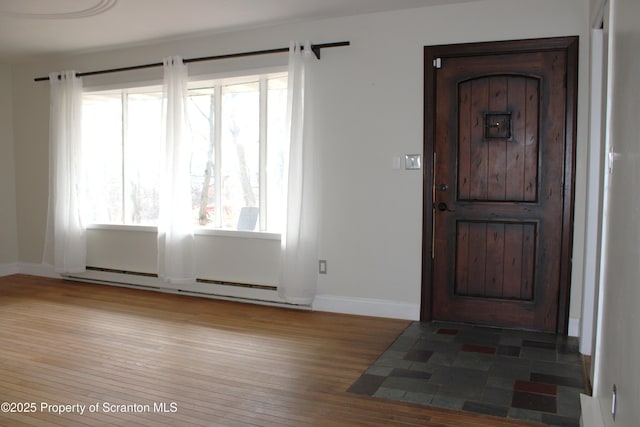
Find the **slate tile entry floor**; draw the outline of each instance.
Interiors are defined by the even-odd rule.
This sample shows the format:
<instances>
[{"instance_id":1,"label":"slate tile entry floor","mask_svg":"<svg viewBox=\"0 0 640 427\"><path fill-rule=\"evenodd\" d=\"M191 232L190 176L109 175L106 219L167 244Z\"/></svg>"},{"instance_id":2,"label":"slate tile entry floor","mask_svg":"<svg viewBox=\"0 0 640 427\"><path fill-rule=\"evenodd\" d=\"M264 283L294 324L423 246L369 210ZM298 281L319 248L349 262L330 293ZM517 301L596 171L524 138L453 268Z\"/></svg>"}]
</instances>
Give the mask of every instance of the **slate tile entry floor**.
<instances>
[{"instance_id":1,"label":"slate tile entry floor","mask_svg":"<svg viewBox=\"0 0 640 427\"><path fill-rule=\"evenodd\" d=\"M579 427L580 407L579 395L586 392L582 357L579 353L577 339L536 332L520 331L438 322L413 322L359 379L349 388L349 392L389 399L510 418L556 426Z\"/></svg>"}]
</instances>

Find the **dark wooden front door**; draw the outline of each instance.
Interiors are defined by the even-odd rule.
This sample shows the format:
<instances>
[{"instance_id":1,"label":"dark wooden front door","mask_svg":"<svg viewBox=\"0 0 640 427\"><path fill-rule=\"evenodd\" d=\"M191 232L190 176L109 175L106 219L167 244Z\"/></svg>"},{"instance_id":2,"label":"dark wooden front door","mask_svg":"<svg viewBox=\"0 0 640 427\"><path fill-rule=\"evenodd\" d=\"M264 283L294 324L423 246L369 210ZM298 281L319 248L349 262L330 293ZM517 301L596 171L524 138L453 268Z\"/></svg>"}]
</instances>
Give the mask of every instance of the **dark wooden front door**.
<instances>
[{"instance_id":1,"label":"dark wooden front door","mask_svg":"<svg viewBox=\"0 0 640 427\"><path fill-rule=\"evenodd\" d=\"M427 92L425 126L427 137L425 153L432 149L434 159L425 199L430 201L431 219L425 214L425 228L432 229L431 254L422 262L431 264L430 277L423 279L423 293L430 292L431 318L510 327L563 332L566 326L566 294L568 289L573 189L573 169L576 38L544 39L544 40L443 46L427 48L425 58Z\"/></svg>"}]
</instances>

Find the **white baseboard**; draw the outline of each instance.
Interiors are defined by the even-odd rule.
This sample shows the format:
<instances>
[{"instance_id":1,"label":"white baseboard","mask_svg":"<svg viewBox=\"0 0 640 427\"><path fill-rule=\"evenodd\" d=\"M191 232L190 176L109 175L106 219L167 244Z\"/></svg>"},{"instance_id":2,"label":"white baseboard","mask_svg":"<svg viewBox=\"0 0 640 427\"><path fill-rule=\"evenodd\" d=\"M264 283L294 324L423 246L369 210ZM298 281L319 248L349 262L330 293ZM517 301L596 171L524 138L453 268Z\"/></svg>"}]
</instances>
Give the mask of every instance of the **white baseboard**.
<instances>
[{"instance_id":1,"label":"white baseboard","mask_svg":"<svg viewBox=\"0 0 640 427\"><path fill-rule=\"evenodd\" d=\"M580 335L580 318L576 318L570 317L568 323L568 336L573 337L579 337Z\"/></svg>"},{"instance_id":2,"label":"white baseboard","mask_svg":"<svg viewBox=\"0 0 640 427\"><path fill-rule=\"evenodd\" d=\"M332 295L316 295L312 305L313 310L357 315L410 320L420 320L420 305L387 300L352 297L347 297ZM45 264L27 263L12 263L8 264L0 264L0 276L4 276L19 273L52 278L62 278L62 276L54 271L53 267ZM143 278L137 277L131 285L165 288L168 286L154 278ZM568 336L579 336L580 318L569 318ZM96 272L82 274L89 280L105 280L107 277L95 277ZM203 289L196 289L199 284L193 285L194 289L187 289L193 292L200 293ZM224 297L238 298L243 299L238 295L217 295ZM248 298L263 299L263 295L258 296L252 295ZM279 298L271 297L272 302L278 303ZM109 274L113 278L113 273Z\"/></svg>"},{"instance_id":3,"label":"white baseboard","mask_svg":"<svg viewBox=\"0 0 640 427\"><path fill-rule=\"evenodd\" d=\"M36 276L52 278L63 278L60 274L56 273L53 266L44 264L28 263L19 263L19 273Z\"/></svg>"},{"instance_id":4,"label":"white baseboard","mask_svg":"<svg viewBox=\"0 0 640 427\"><path fill-rule=\"evenodd\" d=\"M319 295L315 297L311 310L349 314L410 320L420 320L420 305L404 303L395 301L330 295ZM243 300L250 302L264 303L292 307L288 304L284 304L275 291L246 290L228 290L223 287L207 285L197 283L186 287L183 291L192 292L203 296L216 297L223 299ZM106 272L89 271L85 273L73 275L81 280L96 281L106 284L141 286L167 292L176 291L167 284L151 277L124 275ZM55 272L52 266L32 263L19 263L11 274L20 273L43 277L62 278L62 276ZM214 295L205 295L213 291ZM306 307L297 307L303 309Z\"/></svg>"},{"instance_id":5,"label":"white baseboard","mask_svg":"<svg viewBox=\"0 0 640 427\"><path fill-rule=\"evenodd\" d=\"M420 316L420 304L411 304L394 301L351 297L345 297L333 295L317 295L312 305L313 310L339 313L390 318L409 320L419 320Z\"/></svg>"},{"instance_id":6,"label":"white baseboard","mask_svg":"<svg viewBox=\"0 0 640 427\"><path fill-rule=\"evenodd\" d=\"M588 396L584 394L580 394L581 413L580 424L581 427L604 427L605 425L602 415L601 407L599 401L594 397Z\"/></svg>"},{"instance_id":7,"label":"white baseboard","mask_svg":"<svg viewBox=\"0 0 640 427\"><path fill-rule=\"evenodd\" d=\"M18 263L3 263L5 264L0 264L0 277L2 276L6 276L10 275L17 274L20 272L19 265Z\"/></svg>"}]
</instances>

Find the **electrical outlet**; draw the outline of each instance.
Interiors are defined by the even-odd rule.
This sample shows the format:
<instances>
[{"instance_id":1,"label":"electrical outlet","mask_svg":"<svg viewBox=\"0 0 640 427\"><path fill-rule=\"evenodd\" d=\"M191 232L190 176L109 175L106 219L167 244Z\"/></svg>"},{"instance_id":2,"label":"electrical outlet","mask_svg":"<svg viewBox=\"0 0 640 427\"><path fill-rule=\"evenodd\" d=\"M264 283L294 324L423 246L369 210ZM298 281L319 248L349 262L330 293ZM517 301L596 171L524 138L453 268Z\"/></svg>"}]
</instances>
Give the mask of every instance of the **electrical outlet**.
<instances>
[{"instance_id":1,"label":"electrical outlet","mask_svg":"<svg viewBox=\"0 0 640 427\"><path fill-rule=\"evenodd\" d=\"M612 405L611 410L613 421L615 421L616 414L617 408L617 387L614 383L612 391Z\"/></svg>"},{"instance_id":2,"label":"electrical outlet","mask_svg":"<svg viewBox=\"0 0 640 427\"><path fill-rule=\"evenodd\" d=\"M325 260L319 260L319 274L327 274L327 261Z\"/></svg>"}]
</instances>

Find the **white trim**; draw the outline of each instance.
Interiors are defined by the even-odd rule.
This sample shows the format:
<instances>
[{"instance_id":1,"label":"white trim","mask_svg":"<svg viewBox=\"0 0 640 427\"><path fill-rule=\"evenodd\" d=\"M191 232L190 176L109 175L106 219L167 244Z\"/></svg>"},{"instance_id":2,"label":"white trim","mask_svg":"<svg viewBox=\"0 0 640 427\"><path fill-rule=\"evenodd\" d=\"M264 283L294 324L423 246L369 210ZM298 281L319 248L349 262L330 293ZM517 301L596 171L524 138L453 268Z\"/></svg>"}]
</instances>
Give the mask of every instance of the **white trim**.
<instances>
[{"instance_id":1,"label":"white trim","mask_svg":"<svg viewBox=\"0 0 640 427\"><path fill-rule=\"evenodd\" d=\"M419 320L420 316L420 305L388 300L373 299L352 297L347 297L332 295L317 295L314 300L312 306L313 310L339 313L390 318L409 320Z\"/></svg>"},{"instance_id":2,"label":"white trim","mask_svg":"<svg viewBox=\"0 0 640 427\"><path fill-rule=\"evenodd\" d=\"M287 64L278 66L251 68L240 70L214 73L208 72L195 73L189 75L188 90L197 89L210 85L212 81L218 81L223 84L231 84L255 81L255 76L265 75L269 77L276 77L281 74L285 75L287 72ZM94 83L88 82L83 88L83 93L114 93L129 90L144 91L145 93L162 91L162 79L150 78L150 79L122 81L114 83ZM189 70L190 74L194 70Z\"/></svg>"},{"instance_id":3,"label":"white trim","mask_svg":"<svg viewBox=\"0 0 640 427\"><path fill-rule=\"evenodd\" d=\"M602 345L603 337L603 321L606 289L609 284L606 280L607 274L607 255L605 246L608 239L608 232L609 226L608 221L609 193L610 174L605 167L603 182L601 229L600 239L602 244L599 262L599 283L596 300L595 328L592 361L592 388L594 396L599 394L601 378L601 364L600 359L604 350ZM614 5L605 0L603 29L605 42L606 62L604 66L606 75L606 82L604 99L605 105L605 116L604 125L605 143L604 154L611 150L611 125L612 120L611 101L613 82L613 76L616 65L614 61L614 34L610 33L609 28L615 28L614 20L615 16Z\"/></svg>"},{"instance_id":4,"label":"white trim","mask_svg":"<svg viewBox=\"0 0 640 427\"><path fill-rule=\"evenodd\" d=\"M281 234L272 232L244 231L221 229L204 228L200 227L194 227L194 235L199 236L215 236L239 238L254 239L279 240L281 239ZM120 231L129 232L142 232L157 233L157 227L155 226L129 225L119 224L89 224L86 229L93 230Z\"/></svg>"},{"instance_id":5,"label":"white trim","mask_svg":"<svg viewBox=\"0 0 640 427\"><path fill-rule=\"evenodd\" d=\"M267 217L266 213L268 208L267 203L267 164L268 134L267 130L268 124L268 79L266 75L260 76L259 89L259 166L259 213L258 230L266 230L267 226Z\"/></svg>"},{"instance_id":6,"label":"white trim","mask_svg":"<svg viewBox=\"0 0 640 427\"><path fill-rule=\"evenodd\" d=\"M20 272L18 263L6 263L4 264L0 264L0 277L5 276L16 274Z\"/></svg>"},{"instance_id":7,"label":"white trim","mask_svg":"<svg viewBox=\"0 0 640 427\"><path fill-rule=\"evenodd\" d=\"M604 78L604 35L602 29L592 29L591 34L591 45L590 138L588 157L587 210L585 229L584 278L581 317L583 322L580 328L580 353L588 355L592 355L593 349L597 300L596 300L599 284L599 262L601 254L602 204L602 187L603 173L602 169L603 134L603 117L604 101L603 96Z\"/></svg>"},{"instance_id":8,"label":"white trim","mask_svg":"<svg viewBox=\"0 0 640 427\"><path fill-rule=\"evenodd\" d=\"M19 273L36 276L42 277L55 278L63 278L60 274L56 273L53 266L45 264L27 263L19 263L18 267Z\"/></svg>"},{"instance_id":9,"label":"white trim","mask_svg":"<svg viewBox=\"0 0 640 427\"><path fill-rule=\"evenodd\" d=\"M289 72L287 65L282 65L278 66L252 68L234 71L197 74L189 75L189 84L188 89L196 89L209 86L213 83L218 83L222 85L230 85L258 81L255 79L264 76L271 78L277 78L285 75Z\"/></svg>"},{"instance_id":10,"label":"white trim","mask_svg":"<svg viewBox=\"0 0 640 427\"><path fill-rule=\"evenodd\" d=\"M579 318L570 317L568 323L568 336L573 337L579 337L580 333L581 319ZM587 353L582 353L585 354Z\"/></svg>"},{"instance_id":11,"label":"white trim","mask_svg":"<svg viewBox=\"0 0 640 427\"><path fill-rule=\"evenodd\" d=\"M580 394L581 413L580 424L581 427L603 427L605 426L600 404L595 397L588 396L584 394Z\"/></svg>"},{"instance_id":12,"label":"white trim","mask_svg":"<svg viewBox=\"0 0 640 427\"><path fill-rule=\"evenodd\" d=\"M219 207L223 207L222 198L222 192L221 188L222 184L222 171L220 166L222 162L222 126L218 125L222 123L222 85L220 81L217 81L214 86L214 133L213 168L214 180L213 184L214 188L215 206ZM222 224L222 209L215 209L215 216L213 221L214 227L219 228Z\"/></svg>"},{"instance_id":13,"label":"white trim","mask_svg":"<svg viewBox=\"0 0 640 427\"><path fill-rule=\"evenodd\" d=\"M281 234L279 233L266 232L252 231L243 231L233 230L217 229L199 228L195 228L194 233L197 237L198 235L205 236L217 236L239 238L255 239L276 240L281 240Z\"/></svg>"},{"instance_id":14,"label":"white trim","mask_svg":"<svg viewBox=\"0 0 640 427\"><path fill-rule=\"evenodd\" d=\"M126 287L143 288L162 292L186 294L216 299L237 301L257 304L318 311L408 320L420 320L420 305L395 301L330 295L320 295L316 296L311 307L303 305L290 304L280 298L276 291L257 289L237 289L232 287L220 285L197 283L181 286L182 289L175 289L173 285L164 282L155 277L151 277L96 271L89 271L79 274L72 274L74 280ZM64 277L54 271L53 267L45 264L21 263L5 271L37 276L63 279ZM4 270L0 264L0 273Z\"/></svg>"}]
</instances>

